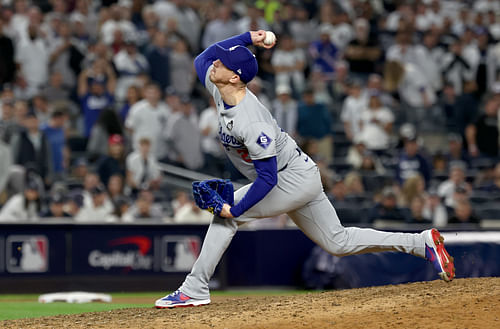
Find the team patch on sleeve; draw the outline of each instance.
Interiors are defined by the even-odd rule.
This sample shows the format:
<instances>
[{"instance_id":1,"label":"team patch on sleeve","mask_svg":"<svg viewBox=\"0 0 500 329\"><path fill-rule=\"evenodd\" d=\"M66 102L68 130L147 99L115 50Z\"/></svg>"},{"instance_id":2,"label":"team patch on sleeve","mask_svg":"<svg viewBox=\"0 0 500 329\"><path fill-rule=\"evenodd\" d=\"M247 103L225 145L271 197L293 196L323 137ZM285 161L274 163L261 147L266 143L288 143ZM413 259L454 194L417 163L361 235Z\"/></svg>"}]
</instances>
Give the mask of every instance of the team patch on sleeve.
<instances>
[{"instance_id":1,"label":"team patch on sleeve","mask_svg":"<svg viewBox=\"0 0 500 329\"><path fill-rule=\"evenodd\" d=\"M262 131L257 140L257 144L266 150L268 146L269 146L272 141L272 139L263 132Z\"/></svg>"}]
</instances>

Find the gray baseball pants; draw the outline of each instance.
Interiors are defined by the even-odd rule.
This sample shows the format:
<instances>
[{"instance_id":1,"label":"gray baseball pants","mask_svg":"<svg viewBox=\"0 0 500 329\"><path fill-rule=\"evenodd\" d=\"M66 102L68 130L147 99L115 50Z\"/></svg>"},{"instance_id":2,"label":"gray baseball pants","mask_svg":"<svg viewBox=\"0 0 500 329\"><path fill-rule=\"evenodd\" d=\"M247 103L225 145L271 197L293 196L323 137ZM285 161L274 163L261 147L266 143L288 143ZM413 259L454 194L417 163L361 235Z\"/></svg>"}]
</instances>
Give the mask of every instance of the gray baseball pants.
<instances>
[{"instance_id":1,"label":"gray baseball pants","mask_svg":"<svg viewBox=\"0 0 500 329\"><path fill-rule=\"evenodd\" d=\"M242 217L235 219L229 219L215 216L206 234L200 254L190 273L186 278L180 289L184 294L197 299L206 299L210 296L208 284L223 254L229 245L239 226L250 220L275 216L286 212L297 226L314 242L333 255L340 256L374 252L391 251L405 252L416 256L425 257L425 242L422 234L399 233L392 233L353 227L346 228L342 226L334 208L324 193L318 168L311 160L306 161L302 158L298 157L288 165L286 169L278 173L278 183L264 199L244 213ZM235 204L241 199L250 187L250 183L235 192Z\"/></svg>"}]
</instances>

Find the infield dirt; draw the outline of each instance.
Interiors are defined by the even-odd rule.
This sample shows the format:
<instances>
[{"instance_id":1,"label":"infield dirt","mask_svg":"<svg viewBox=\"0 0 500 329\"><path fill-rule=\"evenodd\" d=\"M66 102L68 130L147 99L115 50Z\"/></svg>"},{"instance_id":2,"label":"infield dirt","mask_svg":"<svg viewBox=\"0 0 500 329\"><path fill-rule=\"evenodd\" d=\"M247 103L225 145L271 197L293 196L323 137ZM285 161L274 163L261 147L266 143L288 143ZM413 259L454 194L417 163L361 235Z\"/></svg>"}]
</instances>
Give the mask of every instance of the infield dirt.
<instances>
[{"instance_id":1,"label":"infield dirt","mask_svg":"<svg viewBox=\"0 0 500 329\"><path fill-rule=\"evenodd\" d=\"M486 329L500 328L500 278L476 278L472 279L458 279L450 283L439 281L424 282L398 285L282 296L222 297L214 298L210 306L160 310L144 308L124 309L111 311L8 321L0 323L2 328L167 328L171 329L228 328L276 328L280 329L299 328L433 328L477 328Z\"/></svg>"}]
</instances>

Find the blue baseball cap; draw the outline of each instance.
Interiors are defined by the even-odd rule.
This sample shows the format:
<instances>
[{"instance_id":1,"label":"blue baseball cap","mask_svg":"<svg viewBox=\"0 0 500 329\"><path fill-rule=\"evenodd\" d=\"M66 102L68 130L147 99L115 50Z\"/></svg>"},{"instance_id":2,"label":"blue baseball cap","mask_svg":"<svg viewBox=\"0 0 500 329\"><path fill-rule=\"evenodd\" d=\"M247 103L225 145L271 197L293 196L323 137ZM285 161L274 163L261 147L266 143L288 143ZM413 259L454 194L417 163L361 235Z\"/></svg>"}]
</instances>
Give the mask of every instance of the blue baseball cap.
<instances>
[{"instance_id":1,"label":"blue baseball cap","mask_svg":"<svg viewBox=\"0 0 500 329\"><path fill-rule=\"evenodd\" d=\"M239 45L226 49L217 44L216 45L216 57L229 69L235 72L245 84L250 81L254 78L258 71L258 66L257 61L253 53L249 49L244 46L239 46Z\"/></svg>"}]
</instances>

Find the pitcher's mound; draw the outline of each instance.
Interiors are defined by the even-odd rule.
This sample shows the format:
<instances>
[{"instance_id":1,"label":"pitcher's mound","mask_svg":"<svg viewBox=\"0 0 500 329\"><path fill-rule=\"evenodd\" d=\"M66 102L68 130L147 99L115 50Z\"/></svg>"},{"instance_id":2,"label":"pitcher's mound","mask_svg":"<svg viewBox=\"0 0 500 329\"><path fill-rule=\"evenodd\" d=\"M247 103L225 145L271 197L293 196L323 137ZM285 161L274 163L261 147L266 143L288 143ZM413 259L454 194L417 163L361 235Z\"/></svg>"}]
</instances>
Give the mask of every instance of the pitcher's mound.
<instances>
[{"instance_id":1,"label":"pitcher's mound","mask_svg":"<svg viewBox=\"0 0 500 329\"><path fill-rule=\"evenodd\" d=\"M212 304L207 306L175 309L125 309L113 311L60 316L23 320L7 321L2 324L8 328L177 328L190 329L211 328L345 328L406 328L500 328L500 278L475 278L473 279L457 279L450 283L437 281L388 286L283 296L220 297L213 299Z\"/></svg>"}]
</instances>

